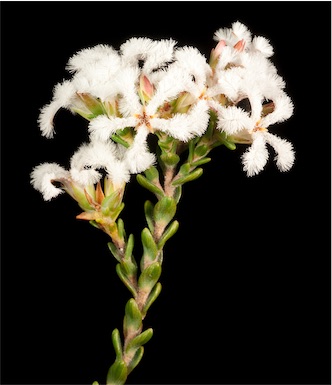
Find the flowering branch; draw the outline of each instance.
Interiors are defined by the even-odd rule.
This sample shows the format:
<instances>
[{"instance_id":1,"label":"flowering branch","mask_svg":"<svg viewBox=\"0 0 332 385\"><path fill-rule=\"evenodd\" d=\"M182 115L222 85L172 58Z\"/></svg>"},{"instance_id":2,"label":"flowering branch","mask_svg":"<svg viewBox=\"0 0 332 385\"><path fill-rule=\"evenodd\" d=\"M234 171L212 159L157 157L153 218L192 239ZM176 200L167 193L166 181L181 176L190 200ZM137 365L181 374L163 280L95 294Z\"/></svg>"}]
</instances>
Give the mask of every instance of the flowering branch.
<instances>
[{"instance_id":1,"label":"flowering branch","mask_svg":"<svg viewBox=\"0 0 332 385\"><path fill-rule=\"evenodd\" d=\"M59 109L64 108L88 121L89 142L81 145L71 158L69 171L55 163L44 163L35 167L31 174L31 184L48 201L65 192L75 199L82 210L77 219L86 220L109 236L108 247L117 261L116 272L132 296L126 303L122 333L116 328L111 335L116 356L107 374L106 384L124 384L128 376L139 363L144 353L144 346L153 336L153 328L144 329L143 322L151 306L161 292L160 280L165 243L178 231L179 222L175 219L184 184L197 179L203 174L203 165L212 160L208 156L213 149L222 145L233 151L238 144L249 146L242 156L243 168L249 178L263 170L268 160L268 145L274 149L277 168L281 171L289 171L295 160L292 144L268 131L268 127L287 119L293 114L293 103L284 91L285 84L270 59L274 52L270 44L264 37L252 37L248 29L238 21L229 28L222 28L215 32L216 47L212 49L209 61L194 47L178 47L173 39L156 41L146 38L131 38L117 50L105 44L81 50L69 59L67 67L73 78L55 85L52 101L41 109L38 121L43 136L51 139L54 135L53 119ZM140 233L143 252L139 263L134 256L134 234L126 234L125 225L120 215L124 207L124 192L133 175L141 186L153 194L155 201L146 200L144 207L146 226ZM155 148L148 139L154 136L156 140Z\"/></svg>"}]
</instances>

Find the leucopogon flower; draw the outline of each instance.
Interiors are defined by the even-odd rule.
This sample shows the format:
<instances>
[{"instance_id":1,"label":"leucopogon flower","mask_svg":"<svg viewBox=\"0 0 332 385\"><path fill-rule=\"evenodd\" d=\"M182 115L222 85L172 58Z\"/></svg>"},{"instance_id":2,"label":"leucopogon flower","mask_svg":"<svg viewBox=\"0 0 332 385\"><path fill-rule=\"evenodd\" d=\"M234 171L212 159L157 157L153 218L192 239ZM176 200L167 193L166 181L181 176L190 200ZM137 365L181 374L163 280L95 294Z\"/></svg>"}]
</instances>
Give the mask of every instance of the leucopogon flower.
<instances>
[{"instance_id":1,"label":"leucopogon flower","mask_svg":"<svg viewBox=\"0 0 332 385\"><path fill-rule=\"evenodd\" d=\"M268 40L263 37L252 37L248 29L241 22L234 22L231 29L227 28L220 29L215 32L214 39L219 42L212 52L210 63L213 68L213 75L210 81L207 93L210 98L210 107L214 109L218 117L217 129L224 132L236 143L252 144L242 156L243 165L248 176L255 175L263 169L268 159L267 143L273 148L276 154L276 163L280 171L288 171L293 165L295 157L292 144L267 131L267 128L273 124L287 120L293 113L293 103L284 90L285 86L284 80L278 75L275 67L269 59L273 54L273 49ZM247 101L247 110L243 108L243 101Z\"/></svg>"},{"instance_id":2,"label":"leucopogon flower","mask_svg":"<svg viewBox=\"0 0 332 385\"><path fill-rule=\"evenodd\" d=\"M270 59L273 54L273 49L268 40L260 36L253 37L247 27L237 21L229 28L223 28L215 31L214 38L218 43L211 53L209 61L193 46L177 47L177 42L172 39L153 40L148 38L132 38L123 43L118 50L103 44L80 50L69 59L66 68L72 76L70 80L65 80L54 87L52 101L41 109L38 121L43 137L51 138L55 135L54 117L62 107L88 120L89 143L82 144L70 161L70 169L66 170L59 165L49 163L37 166L32 173L32 182L35 188L41 192L47 201L59 194L64 186L57 187L55 181L67 181L67 186L73 183L81 189L99 182L103 175L99 169L104 170L108 179L116 186L122 186L130 180L130 175L141 173L156 163L156 154L149 148L148 135L166 135L184 143L204 135L208 127L211 113L217 116L215 130L225 133L229 141L249 146L242 156L243 167L248 176L258 174L266 165L269 155L267 144L276 152L275 160L280 171L287 171L292 167L295 158L292 144L268 131L268 127L287 119L293 114L293 105L285 90L285 84Z\"/></svg>"},{"instance_id":3,"label":"leucopogon flower","mask_svg":"<svg viewBox=\"0 0 332 385\"><path fill-rule=\"evenodd\" d=\"M53 119L59 109L64 108L81 115L89 120L90 141L102 141L107 142L120 130L131 127L131 135L127 135L127 150L124 158L130 173L140 173L155 163L155 155L147 150L147 138L150 133L161 131L174 138L184 141L203 134L206 129L209 117L208 104L199 98L202 86L210 69L204 57L194 47L174 48L176 42L172 40L153 41L147 38L132 38L122 45L118 53L112 47L101 45L78 52L68 61L67 68L73 75L72 81L66 80L55 86L52 101L42 108L38 121L43 135L50 138L54 135ZM186 113L182 113L184 96L190 94L190 102L187 106Z\"/></svg>"}]
</instances>

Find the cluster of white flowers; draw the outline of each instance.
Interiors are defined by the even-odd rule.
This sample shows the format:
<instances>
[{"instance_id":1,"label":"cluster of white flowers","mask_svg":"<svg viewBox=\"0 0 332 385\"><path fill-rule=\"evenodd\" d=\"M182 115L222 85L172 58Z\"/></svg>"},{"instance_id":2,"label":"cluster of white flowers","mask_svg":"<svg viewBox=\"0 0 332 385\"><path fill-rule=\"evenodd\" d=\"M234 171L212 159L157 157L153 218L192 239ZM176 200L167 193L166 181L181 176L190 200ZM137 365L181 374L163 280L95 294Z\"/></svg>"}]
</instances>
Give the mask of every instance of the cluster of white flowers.
<instances>
[{"instance_id":1,"label":"cluster of white flowers","mask_svg":"<svg viewBox=\"0 0 332 385\"><path fill-rule=\"evenodd\" d=\"M242 158L244 169L249 176L259 173L264 167L268 159L267 143L275 150L277 167L282 171L290 170L294 162L294 152L291 143L268 132L267 128L271 125L288 119L293 114L293 103L284 91L285 85L271 61L273 49L265 37L252 37L246 26L239 22L234 22L231 28L218 29L213 37L218 43L212 51L209 62L194 46L176 47L177 42L171 39L155 41L148 38L132 38L121 45L118 51L111 46L101 45L81 50L69 59L67 68L73 77L55 86L52 101L42 108L38 121L43 136L50 138L54 135L53 119L59 109L65 108L88 119L89 143L83 143L71 159L69 171L54 163L45 163L35 167L32 173L32 184L48 201L63 191L52 184L55 179L67 179L84 187L98 182L102 175L98 170L103 168L115 185L121 185L129 181L131 174L142 172L155 163L157 157L149 150L147 139L149 135L161 132L183 142L204 134L208 126L211 110L217 115L216 129L226 133L233 142L249 144ZM240 103L246 100L250 106L249 111L245 110Z\"/></svg>"}]
</instances>

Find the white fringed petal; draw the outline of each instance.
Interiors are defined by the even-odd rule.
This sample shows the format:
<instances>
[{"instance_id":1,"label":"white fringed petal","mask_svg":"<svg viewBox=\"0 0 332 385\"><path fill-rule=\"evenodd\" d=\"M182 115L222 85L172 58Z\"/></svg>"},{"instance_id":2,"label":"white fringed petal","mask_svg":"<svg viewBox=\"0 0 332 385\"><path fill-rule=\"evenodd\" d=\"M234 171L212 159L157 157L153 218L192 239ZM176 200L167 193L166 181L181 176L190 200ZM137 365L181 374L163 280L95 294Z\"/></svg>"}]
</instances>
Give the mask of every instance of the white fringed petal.
<instances>
[{"instance_id":1,"label":"white fringed petal","mask_svg":"<svg viewBox=\"0 0 332 385\"><path fill-rule=\"evenodd\" d=\"M266 142L272 146L276 153L275 159L278 169L283 172L285 171L289 171L292 167L294 163L295 159L295 153L292 144L286 140L279 137L270 133L266 132L264 135Z\"/></svg>"},{"instance_id":2,"label":"white fringed petal","mask_svg":"<svg viewBox=\"0 0 332 385\"><path fill-rule=\"evenodd\" d=\"M42 193L44 200L48 201L56 197L60 194L64 192L63 189L57 187L52 184L52 180L63 179L61 178L67 179L70 177L69 172L57 164L55 163L44 163L39 165L34 168L31 174L31 183L36 190Z\"/></svg>"},{"instance_id":3,"label":"white fringed petal","mask_svg":"<svg viewBox=\"0 0 332 385\"><path fill-rule=\"evenodd\" d=\"M268 151L266 147L266 143L263 135L258 133L253 135L253 141L251 145L242 156L243 169L249 177L257 174L262 171L267 162L268 158Z\"/></svg>"}]
</instances>

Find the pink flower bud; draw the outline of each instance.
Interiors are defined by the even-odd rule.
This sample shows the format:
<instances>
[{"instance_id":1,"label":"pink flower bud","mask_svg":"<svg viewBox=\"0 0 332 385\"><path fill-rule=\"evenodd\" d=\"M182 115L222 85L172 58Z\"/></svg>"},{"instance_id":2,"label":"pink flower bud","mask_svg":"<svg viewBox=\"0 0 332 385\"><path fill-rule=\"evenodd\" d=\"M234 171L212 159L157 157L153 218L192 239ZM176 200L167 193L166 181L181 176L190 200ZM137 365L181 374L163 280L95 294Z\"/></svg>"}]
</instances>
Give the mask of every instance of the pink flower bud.
<instances>
[{"instance_id":1,"label":"pink flower bud","mask_svg":"<svg viewBox=\"0 0 332 385\"><path fill-rule=\"evenodd\" d=\"M140 80L140 85L139 94L141 98L142 103L145 104L145 102L148 102L152 97L154 92L154 88L150 81L149 80L146 75L141 75Z\"/></svg>"},{"instance_id":2,"label":"pink flower bud","mask_svg":"<svg viewBox=\"0 0 332 385\"><path fill-rule=\"evenodd\" d=\"M242 52L244 49L245 45L245 41L242 39L243 40L239 40L234 46L234 49L240 52Z\"/></svg>"}]
</instances>

